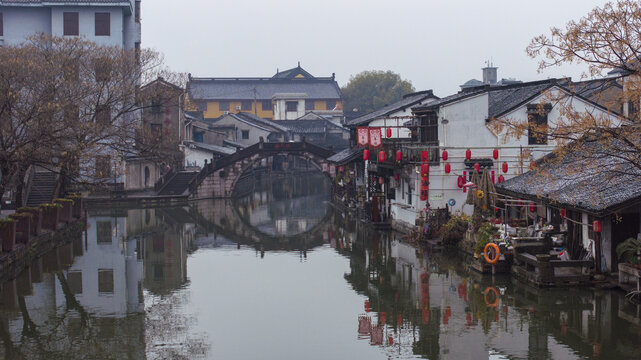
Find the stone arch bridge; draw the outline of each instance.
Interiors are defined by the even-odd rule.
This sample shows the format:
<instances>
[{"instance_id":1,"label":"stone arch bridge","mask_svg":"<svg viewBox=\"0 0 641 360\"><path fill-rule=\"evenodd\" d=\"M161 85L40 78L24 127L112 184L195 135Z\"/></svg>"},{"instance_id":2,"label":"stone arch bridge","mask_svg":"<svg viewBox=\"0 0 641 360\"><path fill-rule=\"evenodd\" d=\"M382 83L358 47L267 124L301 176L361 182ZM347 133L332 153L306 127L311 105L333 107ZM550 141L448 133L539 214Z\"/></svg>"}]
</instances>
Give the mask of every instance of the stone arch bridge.
<instances>
[{"instance_id":1,"label":"stone arch bridge","mask_svg":"<svg viewBox=\"0 0 641 360\"><path fill-rule=\"evenodd\" d=\"M213 198L230 198L238 181L244 173L253 168L255 164L264 159L277 155L294 155L307 159L315 167L327 175L328 167L327 158L334 154L334 151L306 142L266 143L262 141L228 156L221 158L203 168L199 174L189 183L189 200Z\"/></svg>"}]
</instances>

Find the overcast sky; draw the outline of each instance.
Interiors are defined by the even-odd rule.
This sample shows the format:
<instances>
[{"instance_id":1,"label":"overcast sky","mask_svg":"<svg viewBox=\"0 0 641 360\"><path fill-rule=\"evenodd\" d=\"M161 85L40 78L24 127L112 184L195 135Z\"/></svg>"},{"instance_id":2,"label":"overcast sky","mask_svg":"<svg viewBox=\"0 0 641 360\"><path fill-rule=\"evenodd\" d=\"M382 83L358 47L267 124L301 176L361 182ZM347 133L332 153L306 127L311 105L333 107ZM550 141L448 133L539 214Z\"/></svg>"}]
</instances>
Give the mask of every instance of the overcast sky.
<instances>
[{"instance_id":1,"label":"overcast sky","mask_svg":"<svg viewBox=\"0 0 641 360\"><path fill-rule=\"evenodd\" d=\"M570 20L577 20L595 7L605 4L605 0L348 0L239 0L229 1L195 0L142 0L142 25L143 47L153 48L164 53L167 64L175 71L188 72L195 76L218 77L272 76L276 71L295 67L300 60L302 67L315 76L330 76L334 72L339 85L343 86L351 76L365 70L392 70L411 82L417 90L433 89L439 97L457 92L460 84L472 78L481 79L481 69L489 59L498 67L498 78L515 78L526 81L565 76L579 77L584 68L573 66L537 74L537 62L525 55L525 48L534 36L545 33L553 26L563 26Z\"/></svg>"}]
</instances>

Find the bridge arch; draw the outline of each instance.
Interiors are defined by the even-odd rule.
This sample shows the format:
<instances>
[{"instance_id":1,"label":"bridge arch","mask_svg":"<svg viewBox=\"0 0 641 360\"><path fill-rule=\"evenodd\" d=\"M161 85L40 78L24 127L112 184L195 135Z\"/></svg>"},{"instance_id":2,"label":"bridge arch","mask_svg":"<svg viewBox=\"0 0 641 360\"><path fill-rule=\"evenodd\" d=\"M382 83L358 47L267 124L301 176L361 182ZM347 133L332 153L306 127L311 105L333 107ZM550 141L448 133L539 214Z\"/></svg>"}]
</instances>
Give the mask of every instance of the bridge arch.
<instances>
[{"instance_id":1,"label":"bridge arch","mask_svg":"<svg viewBox=\"0 0 641 360\"><path fill-rule=\"evenodd\" d=\"M295 155L309 160L313 165L327 176L329 167L327 158L333 155L333 151L302 141L304 142L272 143L261 142L222 158L204 167L190 185L190 199L227 198L231 197L238 181L242 175L259 161L277 155Z\"/></svg>"}]
</instances>

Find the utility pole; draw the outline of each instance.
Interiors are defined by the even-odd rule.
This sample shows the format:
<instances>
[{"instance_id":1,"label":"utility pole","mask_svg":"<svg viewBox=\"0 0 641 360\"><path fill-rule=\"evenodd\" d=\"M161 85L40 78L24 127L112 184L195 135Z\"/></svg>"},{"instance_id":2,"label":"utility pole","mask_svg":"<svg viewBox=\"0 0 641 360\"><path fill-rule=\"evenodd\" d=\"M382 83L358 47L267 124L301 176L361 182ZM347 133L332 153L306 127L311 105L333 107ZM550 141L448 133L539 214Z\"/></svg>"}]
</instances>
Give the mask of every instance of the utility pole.
<instances>
[{"instance_id":1,"label":"utility pole","mask_svg":"<svg viewBox=\"0 0 641 360\"><path fill-rule=\"evenodd\" d=\"M253 88L254 102L254 115L257 116L257 91L255 87Z\"/></svg>"}]
</instances>

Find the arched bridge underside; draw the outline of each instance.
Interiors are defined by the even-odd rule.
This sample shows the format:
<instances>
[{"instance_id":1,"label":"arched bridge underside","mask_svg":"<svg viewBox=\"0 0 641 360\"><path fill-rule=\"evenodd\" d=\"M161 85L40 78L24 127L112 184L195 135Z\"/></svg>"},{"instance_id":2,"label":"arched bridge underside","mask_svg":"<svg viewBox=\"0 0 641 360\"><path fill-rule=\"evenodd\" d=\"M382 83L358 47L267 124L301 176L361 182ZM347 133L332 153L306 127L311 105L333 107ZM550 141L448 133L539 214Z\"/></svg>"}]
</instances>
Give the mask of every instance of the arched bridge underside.
<instances>
[{"instance_id":1,"label":"arched bridge underside","mask_svg":"<svg viewBox=\"0 0 641 360\"><path fill-rule=\"evenodd\" d=\"M260 142L254 145L222 158L207 166L202 170L190 185L190 192L189 199L194 200L212 198L230 198L237 183L243 174L263 159L278 155L293 155L308 159L313 166L327 174L328 164L327 158L334 154L332 151L316 145L305 142L271 143Z\"/></svg>"}]
</instances>

